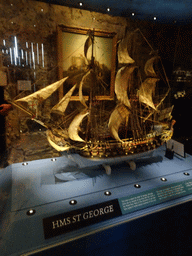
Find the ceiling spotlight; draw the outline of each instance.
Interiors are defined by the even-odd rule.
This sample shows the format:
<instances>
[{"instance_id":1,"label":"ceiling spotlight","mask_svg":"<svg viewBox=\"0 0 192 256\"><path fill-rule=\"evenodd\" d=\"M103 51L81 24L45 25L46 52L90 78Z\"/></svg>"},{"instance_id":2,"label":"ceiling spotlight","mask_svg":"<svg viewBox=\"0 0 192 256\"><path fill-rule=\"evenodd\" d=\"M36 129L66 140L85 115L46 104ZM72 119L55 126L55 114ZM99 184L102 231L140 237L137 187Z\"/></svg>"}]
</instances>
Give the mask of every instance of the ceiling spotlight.
<instances>
[{"instance_id":1,"label":"ceiling spotlight","mask_svg":"<svg viewBox=\"0 0 192 256\"><path fill-rule=\"evenodd\" d=\"M136 13L132 13L132 16L136 15L134 14Z\"/></svg>"},{"instance_id":2,"label":"ceiling spotlight","mask_svg":"<svg viewBox=\"0 0 192 256\"><path fill-rule=\"evenodd\" d=\"M107 8L107 11L110 12L112 10L109 8Z\"/></svg>"},{"instance_id":3,"label":"ceiling spotlight","mask_svg":"<svg viewBox=\"0 0 192 256\"><path fill-rule=\"evenodd\" d=\"M158 19L156 18L158 17L154 17L154 20Z\"/></svg>"},{"instance_id":4,"label":"ceiling spotlight","mask_svg":"<svg viewBox=\"0 0 192 256\"><path fill-rule=\"evenodd\" d=\"M79 2L79 6L83 6L83 3L81 2Z\"/></svg>"}]
</instances>

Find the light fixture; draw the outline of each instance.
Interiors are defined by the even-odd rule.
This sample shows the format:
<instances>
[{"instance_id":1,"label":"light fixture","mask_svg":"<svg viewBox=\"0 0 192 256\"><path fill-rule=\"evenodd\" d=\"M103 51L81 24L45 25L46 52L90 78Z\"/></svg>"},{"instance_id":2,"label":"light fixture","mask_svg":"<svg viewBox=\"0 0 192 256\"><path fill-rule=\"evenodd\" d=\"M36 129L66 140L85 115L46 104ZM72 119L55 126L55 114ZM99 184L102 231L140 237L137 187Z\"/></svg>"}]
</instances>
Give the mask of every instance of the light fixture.
<instances>
[{"instance_id":1,"label":"light fixture","mask_svg":"<svg viewBox=\"0 0 192 256\"><path fill-rule=\"evenodd\" d=\"M27 210L27 215L31 216L35 214L37 212L35 210L31 209L28 211Z\"/></svg>"},{"instance_id":2,"label":"light fixture","mask_svg":"<svg viewBox=\"0 0 192 256\"><path fill-rule=\"evenodd\" d=\"M132 16L136 15L134 14L136 13L132 13Z\"/></svg>"},{"instance_id":3,"label":"light fixture","mask_svg":"<svg viewBox=\"0 0 192 256\"><path fill-rule=\"evenodd\" d=\"M24 166L27 166L28 164L29 163L25 162L21 164Z\"/></svg>"},{"instance_id":4,"label":"light fixture","mask_svg":"<svg viewBox=\"0 0 192 256\"><path fill-rule=\"evenodd\" d=\"M73 205L77 204L77 201L76 200L72 200L68 203L71 205Z\"/></svg>"},{"instance_id":5,"label":"light fixture","mask_svg":"<svg viewBox=\"0 0 192 256\"><path fill-rule=\"evenodd\" d=\"M81 2L79 2L79 6L83 6L83 3Z\"/></svg>"},{"instance_id":6,"label":"light fixture","mask_svg":"<svg viewBox=\"0 0 192 256\"><path fill-rule=\"evenodd\" d=\"M107 12L110 12L112 10L109 8L107 8Z\"/></svg>"},{"instance_id":7,"label":"light fixture","mask_svg":"<svg viewBox=\"0 0 192 256\"><path fill-rule=\"evenodd\" d=\"M190 174L186 172L185 171L184 175L189 176Z\"/></svg>"},{"instance_id":8,"label":"light fixture","mask_svg":"<svg viewBox=\"0 0 192 256\"><path fill-rule=\"evenodd\" d=\"M55 162L56 160L56 158L52 158L51 161Z\"/></svg>"},{"instance_id":9,"label":"light fixture","mask_svg":"<svg viewBox=\"0 0 192 256\"><path fill-rule=\"evenodd\" d=\"M158 17L154 17L154 20L158 19L156 18Z\"/></svg>"},{"instance_id":10,"label":"light fixture","mask_svg":"<svg viewBox=\"0 0 192 256\"><path fill-rule=\"evenodd\" d=\"M103 193L107 196L110 196L111 194L111 192L110 191L106 191Z\"/></svg>"},{"instance_id":11,"label":"light fixture","mask_svg":"<svg viewBox=\"0 0 192 256\"><path fill-rule=\"evenodd\" d=\"M166 180L167 182L167 179L163 177L163 178L160 179L165 182Z\"/></svg>"},{"instance_id":12,"label":"light fixture","mask_svg":"<svg viewBox=\"0 0 192 256\"><path fill-rule=\"evenodd\" d=\"M142 187L138 184L135 184L134 187L136 188L140 188Z\"/></svg>"}]
</instances>

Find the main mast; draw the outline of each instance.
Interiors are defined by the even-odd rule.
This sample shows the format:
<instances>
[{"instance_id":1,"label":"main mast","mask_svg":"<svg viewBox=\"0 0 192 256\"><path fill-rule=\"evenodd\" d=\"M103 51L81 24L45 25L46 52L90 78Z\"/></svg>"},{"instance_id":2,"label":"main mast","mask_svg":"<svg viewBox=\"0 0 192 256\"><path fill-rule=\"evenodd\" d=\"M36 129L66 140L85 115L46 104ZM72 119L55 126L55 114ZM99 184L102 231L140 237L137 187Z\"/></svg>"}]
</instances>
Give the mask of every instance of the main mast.
<instances>
[{"instance_id":1,"label":"main mast","mask_svg":"<svg viewBox=\"0 0 192 256\"><path fill-rule=\"evenodd\" d=\"M95 75L94 50L94 31L89 31L89 36L87 40L88 44L89 44L92 46L91 53L91 59L89 65L89 71L92 78L91 80L92 80L89 86L90 90L89 95L89 100L88 107L89 113L87 125L86 130L86 139L84 140L89 141L91 138L92 140L92 134L94 125L92 124L95 124L95 120L94 115L92 110L93 98L94 100L93 90L95 83L95 79L96 79ZM89 45L88 46L89 48Z\"/></svg>"}]
</instances>

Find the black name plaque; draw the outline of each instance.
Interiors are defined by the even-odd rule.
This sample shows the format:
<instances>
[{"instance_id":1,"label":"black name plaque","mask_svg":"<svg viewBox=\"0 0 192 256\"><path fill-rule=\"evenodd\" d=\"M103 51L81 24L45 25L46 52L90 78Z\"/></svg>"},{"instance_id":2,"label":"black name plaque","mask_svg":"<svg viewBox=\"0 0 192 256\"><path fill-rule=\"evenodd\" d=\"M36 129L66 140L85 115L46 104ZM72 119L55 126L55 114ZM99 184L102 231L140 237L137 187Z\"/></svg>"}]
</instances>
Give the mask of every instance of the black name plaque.
<instances>
[{"instance_id":1,"label":"black name plaque","mask_svg":"<svg viewBox=\"0 0 192 256\"><path fill-rule=\"evenodd\" d=\"M91 206L84 208L61 214L46 218L43 219L43 221L44 235L45 239L51 238L56 236L61 235L74 230L84 227L109 219L123 215L122 214L117 198L113 200L109 201Z\"/></svg>"}]
</instances>

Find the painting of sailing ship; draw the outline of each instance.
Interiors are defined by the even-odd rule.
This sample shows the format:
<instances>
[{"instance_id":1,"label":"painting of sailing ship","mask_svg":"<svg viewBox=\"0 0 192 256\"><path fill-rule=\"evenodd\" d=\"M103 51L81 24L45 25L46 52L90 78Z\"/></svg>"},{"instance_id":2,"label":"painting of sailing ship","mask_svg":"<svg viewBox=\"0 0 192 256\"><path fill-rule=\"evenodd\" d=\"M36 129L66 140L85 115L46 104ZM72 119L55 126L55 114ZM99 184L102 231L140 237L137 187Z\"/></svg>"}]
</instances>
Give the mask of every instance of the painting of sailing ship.
<instances>
[{"instance_id":1,"label":"painting of sailing ship","mask_svg":"<svg viewBox=\"0 0 192 256\"><path fill-rule=\"evenodd\" d=\"M91 161L96 161L97 164L103 163L103 164L141 157L152 152L171 138L173 134L173 125L171 113L174 107L169 104L169 100L170 85L160 58L148 42L140 30L137 30L126 34L124 38L116 43L114 34L108 37L104 34L98 33L94 30L87 30L79 34L76 29L75 33L71 28L60 35L60 53L62 57L68 53L70 58L62 58L59 62L59 68L60 80L29 95L14 101L13 104L29 114L33 120L39 123L47 129L47 138L52 147L59 151L74 152ZM132 37L136 35L141 37L148 48L146 56L141 61L128 53L131 49ZM43 102L49 98L58 90L58 103L53 106L50 110L50 117L48 120L43 117L42 112ZM68 45L67 49L62 50L61 45ZM74 51L74 43L77 47L78 51ZM117 49L117 61L116 58L116 52L112 45ZM98 54L98 49L103 53ZM111 47L107 47L110 41ZM73 45L69 43L73 41Z\"/></svg>"},{"instance_id":2,"label":"painting of sailing ship","mask_svg":"<svg viewBox=\"0 0 192 256\"><path fill-rule=\"evenodd\" d=\"M74 82L78 84L82 79L87 69L87 65L91 65L90 59L94 56L94 69L97 70L97 77L101 80L97 84L97 90L95 90L95 97L103 95L110 96L110 83L111 71L113 63L112 61L113 39L113 34L109 36L104 36L105 34L99 37L95 31L94 36L94 41L93 43L95 47L90 47L92 44L93 37L89 36L87 41L87 34L73 33L69 31L62 31L61 36L61 44L62 46L61 51L61 55L59 55L59 60L62 56L61 65L62 65L61 69L60 78L67 76L69 76L68 80L63 88L64 94L69 90ZM83 90L84 97L89 96L89 88L90 82L85 84ZM78 96L78 88L76 88L72 96L73 99L75 95Z\"/></svg>"}]
</instances>

